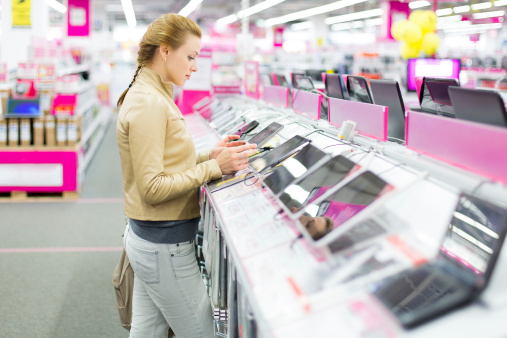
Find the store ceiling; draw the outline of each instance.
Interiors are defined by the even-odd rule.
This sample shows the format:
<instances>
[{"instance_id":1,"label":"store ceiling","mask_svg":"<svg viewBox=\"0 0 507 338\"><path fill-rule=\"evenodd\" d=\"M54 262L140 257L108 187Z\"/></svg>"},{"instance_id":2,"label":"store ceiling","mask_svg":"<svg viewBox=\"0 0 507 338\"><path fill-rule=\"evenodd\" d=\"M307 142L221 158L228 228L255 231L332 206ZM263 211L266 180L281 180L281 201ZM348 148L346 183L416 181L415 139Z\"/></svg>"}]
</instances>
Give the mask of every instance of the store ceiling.
<instances>
[{"instance_id":1,"label":"store ceiling","mask_svg":"<svg viewBox=\"0 0 507 338\"><path fill-rule=\"evenodd\" d=\"M241 10L241 0L203 0L199 8L188 16L197 22L202 26L208 26L214 23L218 19L237 12ZM174 0L170 1L152 0L132 0L133 5L138 25L148 24L162 14L171 12L178 13L190 0ZM332 3L337 0L287 0L266 10L250 16L251 21L276 17L303 10ZM120 0L93 0L92 3L94 13L106 13L110 26L125 25L126 23L125 17ZM329 16L348 13L373 8L379 8L379 0L371 0L336 11L327 13ZM250 0L250 7L265 0Z\"/></svg>"}]
</instances>

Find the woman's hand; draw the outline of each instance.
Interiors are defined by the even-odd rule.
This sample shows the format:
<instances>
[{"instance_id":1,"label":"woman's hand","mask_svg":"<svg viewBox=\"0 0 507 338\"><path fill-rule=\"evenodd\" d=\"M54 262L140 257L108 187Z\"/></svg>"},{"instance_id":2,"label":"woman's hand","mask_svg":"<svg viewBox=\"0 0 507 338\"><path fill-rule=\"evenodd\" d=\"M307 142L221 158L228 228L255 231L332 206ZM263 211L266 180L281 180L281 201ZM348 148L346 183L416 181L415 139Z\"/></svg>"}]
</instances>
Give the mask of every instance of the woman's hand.
<instances>
[{"instance_id":1,"label":"woman's hand","mask_svg":"<svg viewBox=\"0 0 507 338\"><path fill-rule=\"evenodd\" d=\"M211 152L209 158L212 159L216 159L221 152L226 148L231 147L235 147L240 146L246 144L246 141L234 141L232 140L236 140L240 138L240 136L236 135L226 135L221 141L217 143ZM233 141L233 142L228 143L230 142L228 141Z\"/></svg>"},{"instance_id":2,"label":"woman's hand","mask_svg":"<svg viewBox=\"0 0 507 338\"><path fill-rule=\"evenodd\" d=\"M222 174L226 175L231 174L240 170L244 169L248 166L248 162L249 156L253 155L257 152L255 144L246 144L239 146L227 146L222 148L216 159L221 170ZM232 142L231 144L236 142Z\"/></svg>"}]
</instances>

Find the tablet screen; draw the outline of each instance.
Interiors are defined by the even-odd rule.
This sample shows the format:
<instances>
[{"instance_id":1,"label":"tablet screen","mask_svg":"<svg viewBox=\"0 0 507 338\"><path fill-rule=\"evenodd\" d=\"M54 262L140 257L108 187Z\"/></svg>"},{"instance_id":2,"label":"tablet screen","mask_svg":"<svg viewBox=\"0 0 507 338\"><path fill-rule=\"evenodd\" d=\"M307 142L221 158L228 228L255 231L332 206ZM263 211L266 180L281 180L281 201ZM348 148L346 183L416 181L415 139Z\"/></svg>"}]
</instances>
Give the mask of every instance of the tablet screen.
<instances>
[{"instance_id":1,"label":"tablet screen","mask_svg":"<svg viewBox=\"0 0 507 338\"><path fill-rule=\"evenodd\" d=\"M283 126L275 122L273 122L268 126L257 134L248 140L249 143L253 143L260 147L265 144L268 140L278 133L283 127Z\"/></svg>"},{"instance_id":2,"label":"tablet screen","mask_svg":"<svg viewBox=\"0 0 507 338\"><path fill-rule=\"evenodd\" d=\"M255 172L261 172L267 168L269 168L281 162L285 158L302 146L310 141L298 135L297 135L292 138L288 140L274 149L270 151L263 156L254 158L250 163L250 165Z\"/></svg>"}]
</instances>

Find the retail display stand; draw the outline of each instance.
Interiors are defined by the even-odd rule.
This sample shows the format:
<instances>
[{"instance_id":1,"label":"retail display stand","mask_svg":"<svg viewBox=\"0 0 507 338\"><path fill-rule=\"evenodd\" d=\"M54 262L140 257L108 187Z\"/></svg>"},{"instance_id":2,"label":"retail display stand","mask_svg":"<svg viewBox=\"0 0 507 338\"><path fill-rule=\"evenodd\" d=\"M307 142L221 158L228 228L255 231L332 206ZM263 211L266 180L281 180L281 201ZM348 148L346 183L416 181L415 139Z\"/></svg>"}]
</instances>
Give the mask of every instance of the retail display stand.
<instances>
[{"instance_id":1,"label":"retail display stand","mask_svg":"<svg viewBox=\"0 0 507 338\"><path fill-rule=\"evenodd\" d=\"M488 177L502 182L507 185L507 157L498 155L505 153L505 144L507 144L507 129L463 120L454 119L426 113L413 112L409 110L406 119L406 148L437 159L441 161Z\"/></svg>"},{"instance_id":2,"label":"retail display stand","mask_svg":"<svg viewBox=\"0 0 507 338\"><path fill-rule=\"evenodd\" d=\"M45 77L40 82L40 95L46 98L40 97L41 116L36 118L8 118L6 125L10 127L8 141L0 144L0 198L21 199L34 196L40 197L53 196L68 198L77 198L84 180L85 170L98 147L110 119L112 109L99 105L95 87L91 82L81 82L70 68L68 74L60 73L57 83L48 80L48 74L53 76L55 72L50 66L45 65L42 73Z\"/></svg>"},{"instance_id":3,"label":"retail display stand","mask_svg":"<svg viewBox=\"0 0 507 338\"><path fill-rule=\"evenodd\" d=\"M344 100L333 98L329 98L329 113L328 115L329 123L334 126L340 127L343 122L349 120L356 122L356 129L359 134L381 141L386 142L388 134L388 107L352 101Z\"/></svg>"}]
</instances>

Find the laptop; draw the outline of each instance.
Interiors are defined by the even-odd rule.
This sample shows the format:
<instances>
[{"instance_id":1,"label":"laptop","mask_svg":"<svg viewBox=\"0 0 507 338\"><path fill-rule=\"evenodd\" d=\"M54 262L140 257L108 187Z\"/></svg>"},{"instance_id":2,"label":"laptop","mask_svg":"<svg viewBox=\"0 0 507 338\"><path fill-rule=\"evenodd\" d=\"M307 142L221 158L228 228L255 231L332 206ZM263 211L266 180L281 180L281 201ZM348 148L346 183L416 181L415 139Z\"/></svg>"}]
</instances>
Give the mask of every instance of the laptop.
<instances>
[{"instance_id":1,"label":"laptop","mask_svg":"<svg viewBox=\"0 0 507 338\"><path fill-rule=\"evenodd\" d=\"M358 76L348 75L347 78L347 87L348 93L350 97L350 100L360 102L373 104L373 100L366 78L362 76Z\"/></svg>"},{"instance_id":2,"label":"laptop","mask_svg":"<svg viewBox=\"0 0 507 338\"><path fill-rule=\"evenodd\" d=\"M288 83L285 76L282 74L275 74L273 73L274 77L275 76L277 83L278 86L287 87L288 87Z\"/></svg>"},{"instance_id":3,"label":"laptop","mask_svg":"<svg viewBox=\"0 0 507 338\"><path fill-rule=\"evenodd\" d=\"M375 285L373 289L373 294L399 321L406 328L414 327L428 320L441 315L476 299L488 284L501 249L507 230L507 210L492 203L467 194L462 194L456 207L447 232L441 243L440 251L434 261L414 269L406 270L388 278Z\"/></svg>"},{"instance_id":4,"label":"laptop","mask_svg":"<svg viewBox=\"0 0 507 338\"><path fill-rule=\"evenodd\" d=\"M325 83L326 93L328 97L342 99L346 100L350 100L345 84L341 75L339 74L326 74Z\"/></svg>"},{"instance_id":5,"label":"laptop","mask_svg":"<svg viewBox=\"0 0 507 338\"><path fill-rule=\"evenodd\" d=\"M272 122L272 123L262 130L257 134L251 138L247 139L247 142L250 143L256 144L258 148L263 146L266 143L273 137L281 130L285 127L284 126L276 122Z\"/></svg>"},{"instance_id":6,"label":"laptop","mask_svg":"<svg viewBox=\"0 0 507 338\"><path fill-rule=\"evenodd\" d=\"M341 182L317 197L318 193L309 200L302 210L292 209L291 217L298 219L297 225L301 231L301 233L309 242L315 246L321 247L329 244L330 240L335 239L334 233L341 232L341 227L352 218L361 212L381 196L394 189L391 185L372 172L367 170L359 170L352 174Z\"/></svg>"},{"instance_id":7,"label":"laptop","mask_svg":"<svg viewBox=\"0 0 507 338\"><path fill-rule=\"evenodd\" d=\"M507 127L507 116L505 104L500 94L492 90L486 90L472 89L457 87L449 87L449 95L455 112L456 118L471 121L484 123L497 126Z\"/></svg>"},{"instance_id":8,"label":"laptop","mask_svg":"<svg viewBox=\"0 0 507 338\"><path fill-rule=\"evenodd\" d=\"M296 89L311 91L315 89L315 87L312 80L309 76L296 74L295 76L294 74L294 79L293 88Z\"/></svg>"},{"instance_id":9,"label":"laptop","mask_svg":"<svg viewBox=\"0 0 507 338\"><path fill-rule=\"evenodd\" d=\"M383 80L370 80L370 87L374 102L376 105L387 106L389 118L388 123L388 136L403 141L405 140L405 108L399 85L397 81Z\"/></svg>"},{"instance_id":10,"label":"laptop","mask_svg":"<svg viewBox=\"0 0 507 338\"><path fill-rule=\"evenodd\" d=\"M452 86L459 86L458 80L451 78L444 78L424 77L419 96L420 109L415 108L410 110L435 114L450 117L455 117L454 111L450 99L448 92L448 88Z\"/></svg>"},{"instance_id":11,"label":"laptop","mask_svg":"<svg viewBox=\"0 0 507 338\"><path fill-rule=\"evenodd\" d=\"M260 175L264 172L277 165L285 159L303 147L311 141L301 136L296 135L272 150L259 157L259 156L251 158L249 162L248 169L242 171L235 175L227 175L219 179L208 183L208 188L210 192L214 192L244 181L252 177L256 174Z\"/></svg>"},{"instance_id":12,"label":"laptop","mask_svg":"<svg viewBox=\"0 0 507 338\"><path fill-rule=\"evenodd\" d=\"M270 172L268 172L263 180L263 185L268 188L276 195L296 179L306 174L311 167L318 166L331 157L321 150L311 144L307 144L298 152L294 155L287 158L277 166L273 168Z\"/></svg>"}]
</instances>

